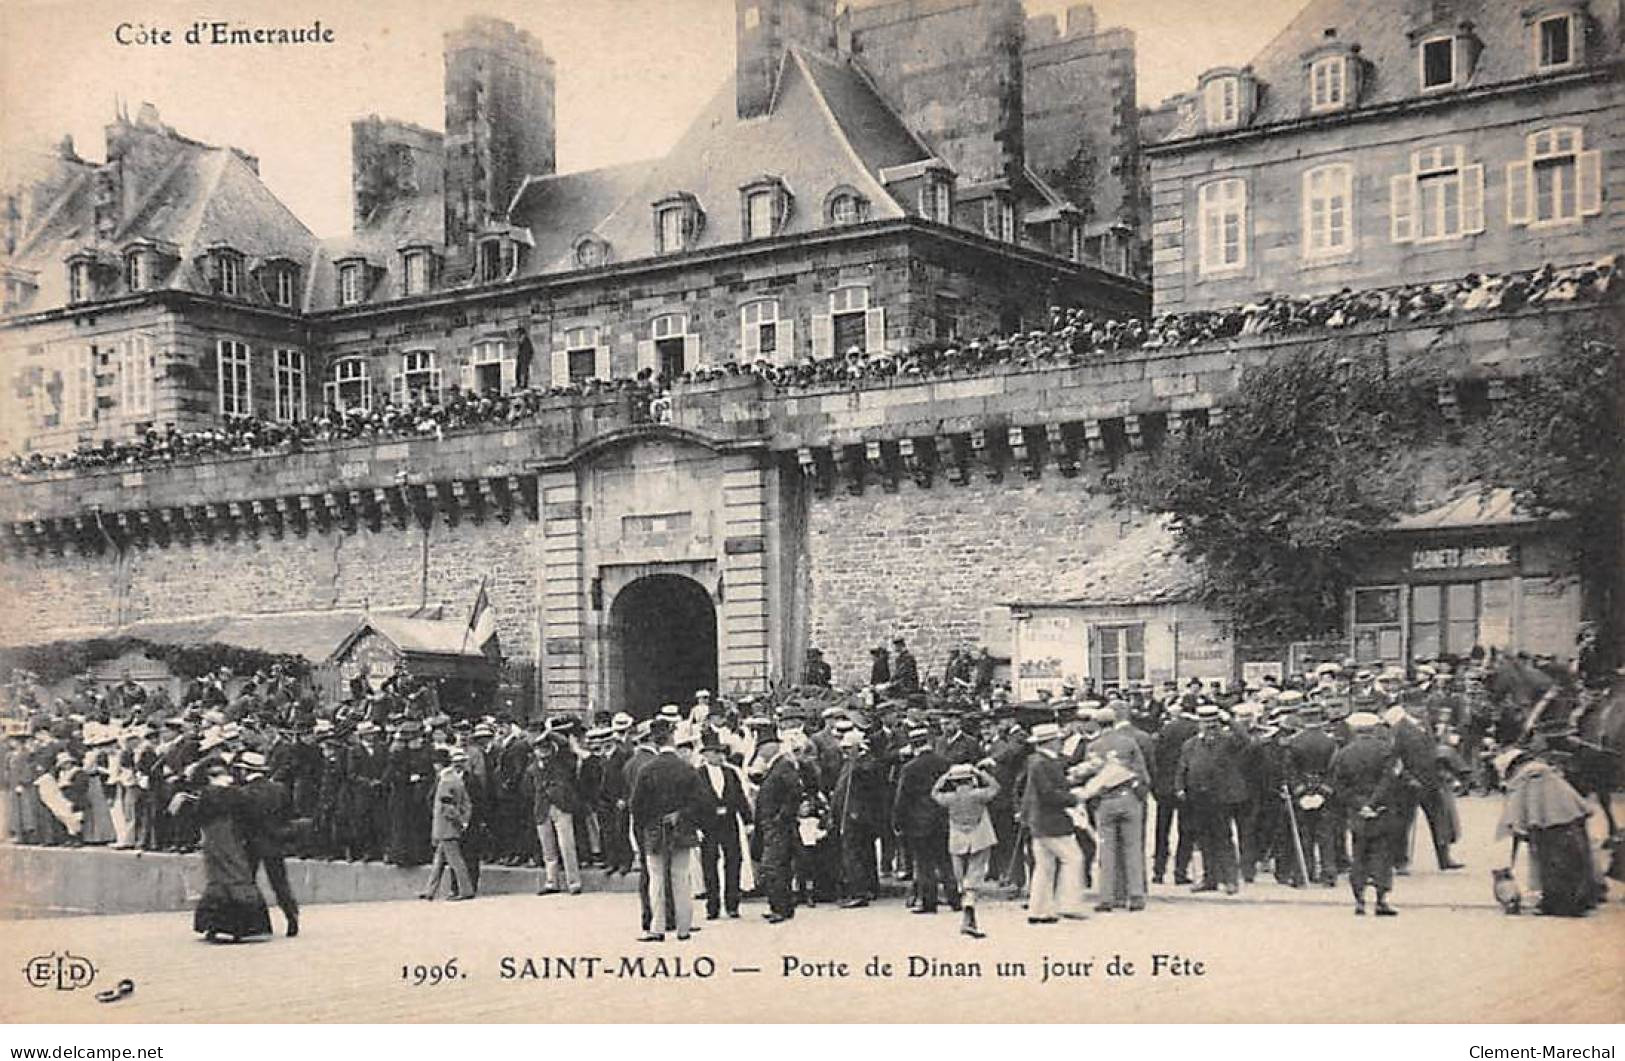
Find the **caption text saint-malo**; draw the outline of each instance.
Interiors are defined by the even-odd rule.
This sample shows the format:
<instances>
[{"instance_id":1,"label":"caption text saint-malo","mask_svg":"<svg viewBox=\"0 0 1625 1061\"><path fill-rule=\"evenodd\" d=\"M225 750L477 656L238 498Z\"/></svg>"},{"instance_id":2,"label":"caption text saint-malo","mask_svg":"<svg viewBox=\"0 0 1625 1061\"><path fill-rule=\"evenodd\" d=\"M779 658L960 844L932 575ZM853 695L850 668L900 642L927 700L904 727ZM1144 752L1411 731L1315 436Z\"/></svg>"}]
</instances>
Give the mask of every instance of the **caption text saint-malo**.
<instances>
[{"instance_id":1,"label":"caption text saint-malo","mask_svg":"<svg viewBox=\"0 0 1625 1061\"><path fill-rule=\"evenodd\" d=\"M186 45L190 46L331 44L335 42L335 31L318 19L309 25L295 26L256 26L226 21L196 20L183 29L137 22L120 22L113 28L113 39L119 46L140 47Z\"/></svg>"}]
</instances>

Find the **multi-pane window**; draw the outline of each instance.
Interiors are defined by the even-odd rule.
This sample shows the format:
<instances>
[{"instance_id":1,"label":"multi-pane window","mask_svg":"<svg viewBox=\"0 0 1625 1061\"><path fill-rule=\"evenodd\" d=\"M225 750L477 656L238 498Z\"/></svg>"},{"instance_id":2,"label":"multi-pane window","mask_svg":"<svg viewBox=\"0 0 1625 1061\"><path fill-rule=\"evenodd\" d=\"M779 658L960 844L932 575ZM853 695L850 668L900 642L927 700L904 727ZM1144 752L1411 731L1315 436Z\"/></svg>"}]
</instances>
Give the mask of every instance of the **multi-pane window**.
<instances>
[{"instance_id":1,"label":"multi-pane window","mask_svg":"<svg viewBox=\"0 0 1625 1061\"><path fill-rule=\"evenodd\" d=\"M284 265L275 268L272 281L272 297L276 305L287 308L294 306L296 295L296 270L290 266Z\"/></svg>"},{"instance_id":2,"label":"multi-pane window","mask_svg":"<svg viewBox=\"0 0 1625 1061\"><path fill-rule=\"evenodd\" d=\"M1423 90L1432 90L1452 87L1456 82L1455 59L1455 37L1446 36L1428 39L1423 42L1420 50L1421 84Z\"/></svg>"},{"instance_id":3,"label":"multi-pane window","mask_svg":"<svg viewBox=\"0 0 1625 1061\"><path fill-rule=\"evenodd\" d=\"M1458 145L1435 145L1413 152L1410 172L1393 177L1390 183L1391 235L1394 242L1434 242L1453 239L1484 231L1484 177L1482 164L1465 164L1463 149Z\"/></svg>"},{"instance_id":4,"label":"multi-pane window","mask_svg":"<svg viewBox=\"0 0 1625 1061\"><path fill-rule=\"evenodd\" d=\"M1347 164L1333 164L1313 168L1305 173L1303 179L1303 254L1311 258L1345 253L1352 248L1352 167Z\"/></svg>"},{"instance_id":5,"label":"multi-pane window","mask_svg":"<svg viewBox=\"0 0 1625 1061\"><path fill-rule=\"evenodd\" d=\"M923 219L945 224L950 223L952 214L952 185L950 180L943 175L936 173L927 173L922 182L920 190L920 214Z\"/></svg>"},{"instance_id":6,"label":"multi-pane window","mask_svg":"<svg viewBox=\"0 0 1625 1061\"><path fill-rule=\"evenodd\" d=\"M566 352L568 369L568 377L571 383L595 378L597 372L597 329L589 325L566 330L564 337L564 347Z\"/></svg>"},{"instance_id":7,"label":"multi-pane window","mask_svg":"<svg viewBox=\"0 0 1625 1061\"><path fill-rule=\"evenodd\" d=\"M868 331L866 321L869 302L869 288L860 286L839 288L831 294L831 316L835 349L843 353L855 349L868 352L878 352L878 348L872 349L868 344Z\"/></svg>"},{"instance_id":8,"label":"multi-pane window","mask_svg":"<svg viewBox=\"0 0 1625 1061\"><path fill-rule=\"evenodd\" d=\"M63 415L66 423L81 424L93 422L96 415L96 392L97 388L96 369L98 354L96 346L73 347L63 370Z\"/></svg>"},{"instance_id":9,"label":"multi-pane window","mask_svg":"<svg viewBox=\"0 0 1625 1061\"><path fill-rule=\"evenodd\" d=\"M441 390L441 373L436 364L435 352L431 350L414 350L403 353L398 400L426 402L437 401Z\"/></svg>"},{"instance_id":10,"label":"multi-pane window","mask_svg":"<svg viewBox=\"0 0 1625 1061\"><path fill-rule=\"evenodd\" d=\"M1413 657L1434 659L1444 655L1467 656L1478 642L1479 614L1479 582L1413 585L1411 589L1410 627L1411 631L1410 653Z\"/></svg>"},{"instance_id":11,"label":"multi-pane window","mask_svg":"<svg viewBox=\"0 0 1625 1061\"><path fill-rule=\"evenodd\" d=\"M1144 623L1098 626L1094 628L1095 676L1102 686L1119 686L1144 680L1145 668Z\"/></svg>"},{"instance_id":12,"label":"multi-pane window","mask_svg":"<svg viewBox=\"0 0 1625 1061\"><path fill-rule=\"evenodd\" d=\"M747 229L745 239L758 239L773 236L776 221L775 192L769 188L750 192L746 198L746 215Z\"/></svg>"},{"instance_id":13,"label":"multi-pane window","mask_svg":"<svg viewBox=\"0 0 1625 1061\"><path fill-rule=\"evenodd\" d=\"M126 420L140 420L151 418L154 400L154 357L152 339L144 334L127 337L121 346L120 383L121 408Z\"/></svg>"},{"instance_id":14,"label":"multi-pane window","mask_svg":"<svg viewBox=\"0 0 1625 1061\"><path fill-rule=\"evenodd\" d=\"M274 382L274 415L277 420L286 422L306 419L305 356L302 351L287 349L278 349L273 352Z\"/></svg>"},{"instance_id":15,"label":"multi-pane window","mask_svg":"<svg viewBox=\"0 0 1625 1061\"><path fill-rule=\"evenodd\" d=\"M1230 178L1205 184L1198 190L1199 238L1199 268L1204 274L1243 269L1246 264L1247 216L1247 190L1245 181L1239 178Z\"/></svg>"},{"instance_id":16,"label":"multi-pane window","mask_svg":"<svg viewBox=\"0 0 1625 1061\"><path fill-rule=\"evenodd\" d=\"M249 415L252 410L251 377L251 352L248 344L235 340L221 339L217 345L217 362L220 412L225 415Z\"/></svg>"},{"instance_id":17,"label":"multi-pane window","mask_svg":"<svg viewBox=\"0 0 1625 1061\"><path fill-rule=\"evenodd\" d=\"M984 215L983 222L984 232L989 236L1003 242L1015 242L1015 211L1013 201L1006 196L996 195L984 201Z\"/></svg>"},{"instance_id":18,"label":"multi-pane window","mask_svg":"<svg viewBox=\"0 0 1625 1061\"><path fill-rule=\"evenodd\" d=\"M230 297L237 297L241 290L243 260L238 255L231 253L221 253L218 258L219 278L219 289L221 294Z\"/></svg>"},{"instance_id":19,"label":"multi-pane window","mask_svg":"<svg viewBox=\"0 0 1625 1061\"><path fill-rule=\"evenodd\" d=\"M1351 632L1355 659L1360 663L1403 659L1401 612L1401 588L1397 586L1357 587L1352 594L1352 613Z\"/></svg>"},{"instance_id":20,"label":"multi-pane window","mask_svg":"<svg viewBox=\"0 0 1625 1061\"><path fill-rule=\"evenodd\" d=\"M403 294L409 296L425 293L429 286L429 255L427 251L419 250L406 253L403 258Z\"/></svg>"},{"instance_id":21,"label":"multi-pane window","mask_svg":"<svg viewBox=\"0 0 1625 1061\"><path fill-rule=\"evenodd\" d=\"M653 318L650 324L651 339L654 345L654 367L657 374L669 380L676 380L690 367L685 362L685 350L687 346L687 318L685 314L671 313Z\"/></svg>"},{"instance_id":22,"label":"multi-pane window","mask_svg":"<svg viewBox=\"0 0 1625 1061\"><path fill-rule=\"evenodd\" d=\"M91 263L84 261L74 261L69 266L69 302L74 303L88 301L93 297L94 291Z\"/></svg>"},{"instance_id":23,"label":"multi-pane window","mask_svg":"<svg viewBox=\"0 0 1625 1061\"><path fill-rule=\"evenodd\" d=\"M338 359L330 367L328 380L324 387L327 404L333 408L342 411L370 411L372 399L372 384L367 358L358 356Z\"/></svg>"},{"instance_id":24,"label":"multi-pane window","mask_svg":"<svg viewBox=\"0 0 1625 1061\"><path fill-rule=\"evenodd\" d=\"M829 219L833 225L845 225L858 223L865 219L866 203L856 193L839 193L830 200Z\"/></svg>"},{"instance_id":25,"label":"multi-pane window","mask_svg":"<svg viewBox=\"0 0 1625 1061\"><path fill-rule=\"evenodd\" d=\"M353 262L342 265L339 271L339 304L347 306L361 303L363 295L363 265Z\"/></svg>"},{"instance_id":26,"label":"multi-pane window","mask_svg":"<svg viewBox=\"0 0 1625 1061\"><path fill-rule=\"evenodd\" d=\"M1585 150L1582 130L1577 127L1560 127L1538 131L1527 138L1525 158L1508 164L1508 223L1542 226L1572 223L1601 212L1601 154L1595 150Z\"/></svg>"},{"instance_id":27,"label":"multi-pane window","mask_svg":"<svg viewBox=\"0 0 1625 1061\"><path fill-rule=\"evenodd\" d=\"M779 306L777 300L762 300L748 303L741 307L741 345L744 356L748 361L759 358L773 358L778 350Z\"/></svg>"},{"instance_id":28,"label":"multi-pane window","mask_svg":"<svg viewBox=\"0 0 1625 1061\"><path fill-rule=\"evenodd\" d=\"M680 204L661 208L657 215L658 244L657 253L673 253L683 249L684 241L684 209Z\"/></svg>"},{"instance_id":29,"label":"multi-pane window","mask_svg":"<svg viewBox=\"0 0 1625 1061\"><path fill-rule=\"evenodd\" d=\"M1208 128L1215 129L1227 128L1237 124L1239 111L1239 79L1232 76L1209 79L1203 90L1203 103L1205 122Z\"/></svg>"},{"instance_id":30,"label":"multi-pane window","mask_svg":"<svg viewBox=\"0 0 1625 1061\"><path fill-rule=\"evenodd\" d=\"M146 253L138 250L129 252L125 257L125 277L127 290L134 292L145 290L150 284L148 257Z\"/></svg>"},{"instance_id":31,"label":"multi-pane window","mask_svg":"<svg viewBox=\"0 0 1625 1061\"><path fill-rule=\"evenodd\" d=\"M1311 110L1319 112L1340 109L1345 105L1347 94L1347 57L1342 55L1322 56L1310 65Z\"/></svg>"},{"instance_id":32,"label":"multi-pane window","mask_svg":"<svg viewBox=\"0 0 1625 1061\"><path fill-rule=\"evenodd\" d=\"M1566 13L1540 19L1534 27L1537 70L1546 71L1567 67L1574 63L1576 50L1573 36L1574 16Z\"/></svg>"}]
</instances>

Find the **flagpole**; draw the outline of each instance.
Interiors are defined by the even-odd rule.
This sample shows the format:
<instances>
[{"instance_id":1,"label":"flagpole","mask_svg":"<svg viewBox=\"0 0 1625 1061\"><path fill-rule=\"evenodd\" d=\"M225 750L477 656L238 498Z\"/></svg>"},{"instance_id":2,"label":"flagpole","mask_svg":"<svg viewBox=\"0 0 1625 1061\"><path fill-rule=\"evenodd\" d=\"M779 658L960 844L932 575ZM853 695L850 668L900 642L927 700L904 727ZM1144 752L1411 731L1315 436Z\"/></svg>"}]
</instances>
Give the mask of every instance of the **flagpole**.
<instances>
[{"instance_id":1,"label":"flagpole","mask_svg":"<svg viewBox=\"0 0 1625 1061\"><path fill-rule=\"evenodd\" d=\"M483 576L470 613L469 619L465 624L465 628L459 652L466 651L468 637L472 630L481 597L484 592L488 576Z\"/></svg>"}]
</instances>

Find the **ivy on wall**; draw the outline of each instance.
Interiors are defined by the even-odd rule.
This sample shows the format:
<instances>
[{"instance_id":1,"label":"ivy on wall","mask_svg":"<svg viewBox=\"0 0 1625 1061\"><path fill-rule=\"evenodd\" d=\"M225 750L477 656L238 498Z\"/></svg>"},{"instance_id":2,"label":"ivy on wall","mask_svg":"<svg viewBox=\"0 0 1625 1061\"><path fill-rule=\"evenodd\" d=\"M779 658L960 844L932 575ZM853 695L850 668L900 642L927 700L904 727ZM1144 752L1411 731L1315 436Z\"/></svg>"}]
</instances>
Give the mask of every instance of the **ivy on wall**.
<instances>
[{"instance_id":1,"label":"ivy on wall","mask_svg":"<svg viewBox=\"0 0 1625 1061\"><path fill-rule=\"evenodd\" d=\"M311 666L303 657L277 654L218 643L182 644L155 643L137 636L54 642L32 646L0 648L0 672L21 669L34 673L44 684L52 684L87 672L96 665L136 651L164 664L180 678L194 679L227 666L235 675L246 676L280 663L291 676L300 679L307 677Z\"/></svg>"}]
</instances>

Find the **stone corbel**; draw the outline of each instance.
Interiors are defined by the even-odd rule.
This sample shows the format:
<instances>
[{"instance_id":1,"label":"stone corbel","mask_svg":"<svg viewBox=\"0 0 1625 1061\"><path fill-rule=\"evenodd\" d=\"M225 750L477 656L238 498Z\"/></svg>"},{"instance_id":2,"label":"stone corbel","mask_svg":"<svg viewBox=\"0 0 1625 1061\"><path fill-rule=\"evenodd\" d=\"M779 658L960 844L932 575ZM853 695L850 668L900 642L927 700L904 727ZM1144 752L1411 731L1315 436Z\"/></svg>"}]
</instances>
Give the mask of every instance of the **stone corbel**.
<instances>
[{"instance_id":1,"label":"stone corbel","mask_svg":"<svg viewBox=\"0 0 1625 1061\"><path fill-rule=\"evenodd\" d=\"M222 503L208 503L204 506L207 512L209 520L217 535L230 539L234 538L239 534L240 529L227 505Z\"/></svg>"},{"instance_id":2,"label":"stone corbel","mask_svg":"<svg viewBox=\"0 0 1625 1061\"><path fill-rule=\"evenodd\" d=\"M538 487L538 478L534 475L508 476L508 485L509 495L514 505L523 511L527 519L533 522L538 521L540 514Z\"/></svg>"},{"instance_id":3,"label":"stone corbel","mask_svg":"<svg viewBox=\"0 0 1625 1061\"><path fill-rule=\"evenodd\" d=\"M1090 454L1097 457L1103 455L1107 450L1100 420L1084 420L1084 436L1087 449Z\"/></svg>"},{"instance_id":4,"label":"stone corbel","mask_svg":"<svg viewBox=\"0 0 1625 1061\"><path fill-rule=\"evenodd\" d=\"M326 491L321 496L322 505L326 511L328 522L348 533L352 533L356 530L355 514L346 504L346 497L334 491Z\"/></svg>"},{"instance_id":5,"label":"stone corbel","mask_svg":"<svg viewBox=\"0 0 1625 1061\"><path fill-rule=\"evenodd\" d=\"M814 447L799 447L797 454L798 465L804 482L810 485L817 496L827 497L833 488L833 476L830 471L831 458Z\"/></svg>"},{"instance_id":6,"label":"stone corbel","mask_svg":"<svg viewBox=\"0 0 1625 1061\"><path fill-rule=\"evenodd\" d=\"M280 516L275 507L274 502L263 500L255 500L250 503L251 517L256 524L267 529L273 538L279 540L283 537L284 529Z\"/></svg>"},{"instance_id":7,"label":"stone corbel","mask_svg":"<svg viewBox=\"0 0 1625 1061\"><path fill-rule=\"evenodd\" d=\"M1041 476L1043 460L1040 449L1029 442L1026 428L1019 426L1011 426L1007 432L1006 441L1013 460L1021 463L1024 477L1030 480L1036 480Z\"/></svg>"},{"instance_id":8,"label":"stone corbel","mask_svg":"<svg viewBox=\"0 0 1625 1061\"><path fill-rule=\"evenodd\" d=\"M1224 412L1222 407L1215 406L1207 408L1207 426L1211 428L1217 428L1223 425L1224 419Z\"/></svg>"},{"instance_id":9,"label":"stone corbel","mask_svg":"<svg viewBox=\"0 0 1625 1061\"><path fill-rule=\"evenodd\" d=\"M1170 410L1166 415L1165 425L1167 437L1172 440L1178 440L1184 437L1187 425L1184 415L1180 410Z\"/></svg>"},{"instance_id":10,"label":"stone corbel","mask_svg":"<svg viewBox=\"0 0 1625 1061\"><path fill-rule=\"evenodd\" d=\"M1073 445L1067 437L1063 424L1052 422L1045 425L1046 446L1059 472L1064 476L1070 477L1076 475L1078 470L1078 463Z\"/></svg>"},{"instance_id":11,"label":"stone corbel","mask_svg":"<svg viewBox=\"0 0 1625 1061\"><path fill-rule=\"evenodd\" d=\"M1492 403L1498 403L1504 401L1508 396L1509 392L1507 381L1500 377L1490 377L1487 381L1487 398Z\"/></svg>"},{"instance_id":12,"label":"stone corbel","mask_svg":"<svg viewBox=\"0 0 1625 1061\"><path fill-rule=\"evenodd\" d=\"M985 477L992 482L1002 481L1004 471L995 436L990 437L984 429L975 429L970 436L970 446L972 461L981 465Z\"/></svg>"},{"instance_id":13,"label":"stone corbel","mask_svg":"<svg viewBox=\"0 0 1625 1061\"><path fill-rule=\"evenodd\" d=\"M166 538L171 542L189 544L192 536L191 528L187 520L184 506L163 508L158 511L158 516L164 526Z\"/></svg>"},{"instance_id":14,"label":"stone corbel","mask_svg":"<svg viewBox=\"0 0 1625 1061\"><path fill-rule=\"evenodd\" d=\"M502 522L507 523L507 516L502 511L498 501L496 486L491 478L483 477L476 481L478 494L477 502L482 513L495 516Z\"/></svg>"},{"instance_id":15,"label":"stone corbel","mask_svg":"<svg viewBox=\"0 0 1625 1061\"><path fill-rule=\"evenodd\" d=\"M229 502L230 518L244 536L257 539L260 528L251 505L245 502Z\"/></svg>"},{"instance_id":16,"label":"stone corbel","mask_svg":"<svg viewBox=\"0 0 1625 1061\"><path fill-rule=\"evenodd\" d=\"M1130 451L1139 451L1144 449L1145 445L1143 425L1141 417L1136 414L1128 414L1123 419L1123 427Z\"/></svg>"},{"instance_id":17,"label":"stone corbel","mask_svg":"<svg viewBox=\"0 0 1625 1061\"><path fill-rule=\"evenodd\" d=\"M146 544L146 532L135 512L118 512L115 518L116 535L119 539L133 546L138 546Z\"/></svg>"},{"instance_id":18,"label":"stone corbel","mask_svg":"<svg viewBox=\"0 0 1625 1061\"><path fill-rule=\"evenodd\" d=\"M297 504L284 497L277 497L274 502L277 520L285 533L290 532L302 537L306 535L308 530L303 511Z\"/></svg>"},{"instance_id":19,"label":"stone corbel","mask_svg":"<svg viewBox=\"0 0 1625 1061\"><path fill-rule=\"evenodd\" d=\"M482 522L482 515L479 509L477 491L470 490L466 482L459 480L454 480L449 483L450 495L450 503L455 510L459 518L467 518L477 524Z\"/></svg>"},{"instance_id":20,"label":"stone corbel","mask_svg":"<svg viewBox=\"0 0 1625 1061\"><path fill-rule=\"evenodd\" d=\"M458 501L448 484L435 482L424 485L425 493L432 511L438 511L447 527L456 525L458 518Z\"/></svg>"},{"instance_id":21,"label":"stone corbel","mask_svg":"<svg viewBox=\"0 0 1625 1061\"><path fill-rule=\"evenodd\" d=\"M358 520L365 523L368 529L375 533L381 530L382 520L382 513L376 505L373 492L369 490L352 490L347 493L348 506L357 516Z\"/></svg>"},{"instance_id":22,"label":"stone corbel","mask_svg":"<svg viewBox=\"0 0 1625 1061\"><path fill-rule=\"evenodd\" d=\"M372 491L374 506L381 516L387 514L390 521L397 529L405 529L408 517L408 507L400 487L378 487Z\"/></svg>"}]
</instances>

